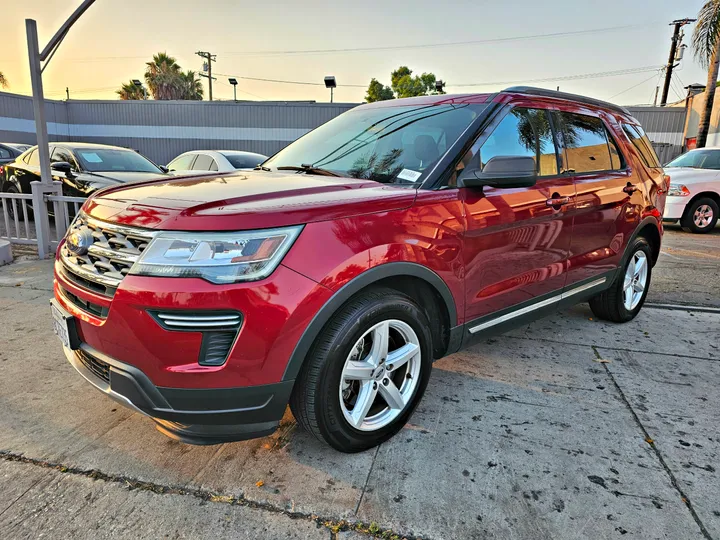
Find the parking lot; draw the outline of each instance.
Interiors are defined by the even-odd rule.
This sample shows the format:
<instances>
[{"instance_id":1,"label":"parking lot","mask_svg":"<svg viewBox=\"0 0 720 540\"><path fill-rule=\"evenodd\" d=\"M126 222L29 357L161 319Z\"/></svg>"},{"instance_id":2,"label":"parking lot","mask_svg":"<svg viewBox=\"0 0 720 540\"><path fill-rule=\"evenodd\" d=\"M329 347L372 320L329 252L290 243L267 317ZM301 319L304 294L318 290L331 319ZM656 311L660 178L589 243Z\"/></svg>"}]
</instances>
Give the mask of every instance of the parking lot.
<instances>
[{"instance_id":1,"label":"parking lot","mask_svg":"<svg viewBox=\"0 0 720 540\"><path fill-rule=\"evenodd\" d=\"M265 439L206 447L180 445L156 432L151 421L119 406L91 388L65 360L50 328L51 262L29 260L0 268L0 367L0 538L35 536L101 538L120 535L141 538L416 538L439 539L506 538L720 538L720 438L718 434L720 363L720 287L720 228L708 235L692 235L669 226L646 307L633 322L621 326L595 321L586 303L437 362L426 395L402 433L378 448L355 456L337 453L299 429L288 411L279 431Z\"/></svg>"}]
</instances>

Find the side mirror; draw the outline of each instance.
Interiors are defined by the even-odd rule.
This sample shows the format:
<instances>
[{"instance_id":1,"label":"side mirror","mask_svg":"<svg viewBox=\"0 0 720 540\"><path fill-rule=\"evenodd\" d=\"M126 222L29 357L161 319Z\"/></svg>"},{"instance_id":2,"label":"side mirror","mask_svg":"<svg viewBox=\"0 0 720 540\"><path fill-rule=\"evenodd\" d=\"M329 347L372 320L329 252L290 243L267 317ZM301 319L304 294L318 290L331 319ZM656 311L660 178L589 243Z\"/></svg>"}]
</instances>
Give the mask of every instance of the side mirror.
<instances>
[{"instance_id":1,"label":"side mirror","mask_svg":"<svg viewBox=\"0 0 720 540\"><path fill-rule=\"evenodd\" d=\"M72 177L72 165L68 162L62 161L58 161L60 162L55 162L51 163L51 170L53 170L64 173L68 177Z\"/></svg>"},{"instance_id":2,"label":"side mirror","mask_svg":"<svg viewBox=\"0 0 720 540\"><path fill-rule=\"evenodd\" d=\"M475 171L473 176L469 176L463 179L462 183L464 187L477 187L490 186L500 188L530 187L536 184L537 177L535 160L531 157L523 156L495 156L488 161L482 171Z\"/></svg>"},{"instance_id":3,"label":"side mirror","mask_svg":"<svg viewBox=\"0 0 720 540\"><path fill-rule=\"evenodd\" d=\"M161 165L160 164L159 169L164 173L168 173L170 170L167 166Z\"/></svg>"}]
</instances>

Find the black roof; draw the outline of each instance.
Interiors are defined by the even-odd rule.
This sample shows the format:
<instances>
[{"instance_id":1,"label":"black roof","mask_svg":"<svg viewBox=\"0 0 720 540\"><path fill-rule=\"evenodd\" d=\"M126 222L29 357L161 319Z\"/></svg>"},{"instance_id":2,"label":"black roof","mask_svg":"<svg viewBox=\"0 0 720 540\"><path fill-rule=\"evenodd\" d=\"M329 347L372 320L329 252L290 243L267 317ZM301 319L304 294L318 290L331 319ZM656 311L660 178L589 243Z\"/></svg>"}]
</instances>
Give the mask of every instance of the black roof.
<instances>
[{"instance_id":1,"label":"black roof","mask_svg":"<svg viewBox=\"0 0 720 540\"><path fill-rule=\"evenodd\" d=\"M605 108L625 115L632 116L630 112L624 107L611 103L597 99L575 94L528 86L515 86L504 89L504 92L512 92L568 100Z\"/></svg>"}]
</instances>

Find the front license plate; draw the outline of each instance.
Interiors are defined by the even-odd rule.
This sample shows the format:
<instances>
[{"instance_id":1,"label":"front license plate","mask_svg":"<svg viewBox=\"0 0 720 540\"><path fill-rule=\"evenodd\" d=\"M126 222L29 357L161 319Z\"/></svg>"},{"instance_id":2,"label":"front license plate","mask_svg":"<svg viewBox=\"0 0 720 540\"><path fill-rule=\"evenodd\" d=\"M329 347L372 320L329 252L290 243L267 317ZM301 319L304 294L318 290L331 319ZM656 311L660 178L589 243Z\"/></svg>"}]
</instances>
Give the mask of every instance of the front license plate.
<instances>
[{"instance_id":1,"label":"front license plate","mask_svg":"<svg viewBox=\"0 0 720 540\"><path fill-rule=\"evenodd\" d=\"M51 310L53 318L53 327L54 331L66 348L71 348L70 331L70 325L73 318L72 316L64 314L54 303L51 303Z\"/></svg>"}]
</instances>

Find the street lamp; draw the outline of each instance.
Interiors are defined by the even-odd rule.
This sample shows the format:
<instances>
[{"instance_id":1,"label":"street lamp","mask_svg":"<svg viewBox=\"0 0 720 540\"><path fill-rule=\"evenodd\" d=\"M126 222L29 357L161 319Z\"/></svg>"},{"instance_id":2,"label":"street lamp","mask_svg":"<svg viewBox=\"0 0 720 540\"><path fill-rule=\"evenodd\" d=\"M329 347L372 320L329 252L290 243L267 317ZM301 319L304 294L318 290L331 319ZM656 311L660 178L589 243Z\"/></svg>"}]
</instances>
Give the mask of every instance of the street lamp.
<instances>
[{"instance_id":1,"label":"street lamp","mask_svg":"<svg viewBox=\"0 0 720 540\"><path fill-rule=\"evenodd\" d=\"M336 79L334 76L326 76L324 79L325 87L330 89L330 103L333 103L333 91L336 86L337 86Z\"/></svg>"},{"instance_id":2,"label":"street lamp","mask_svg":"<svg viewBox=\"0 0 720 540\"><path fill-rule=\"evenodd\" d=\"M237 86L238 82L236 78L229 78L228 81L233 87L234 101L237 102L236 91Z\"/></svg>"},{"instance_id":3,"label":"street lamp","mask_svg":"<svg viewBox=\"0 0 720 540\"><path fill-rule=\"evenodd\" d=\"M147 89L144 87L142 82L138 79L133 79L132 81L133 85L143 90L143 95L145 100L147 100Z\"/></svg>"}]
</instances>

